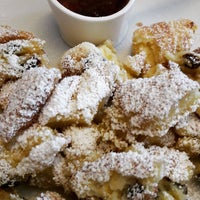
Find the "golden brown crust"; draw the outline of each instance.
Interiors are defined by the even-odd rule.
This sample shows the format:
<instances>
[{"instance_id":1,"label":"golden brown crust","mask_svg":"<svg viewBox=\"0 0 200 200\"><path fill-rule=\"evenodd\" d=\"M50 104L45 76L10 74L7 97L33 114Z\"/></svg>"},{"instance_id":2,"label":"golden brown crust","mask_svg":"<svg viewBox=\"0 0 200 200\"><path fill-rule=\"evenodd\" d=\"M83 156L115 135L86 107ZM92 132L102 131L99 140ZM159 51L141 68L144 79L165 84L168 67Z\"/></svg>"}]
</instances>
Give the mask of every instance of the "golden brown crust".
<instances>
[{"instance_id":1,"label":"golden brown crust","mask_svg":"<svg viewBox=\"0 0 200 200\"><path fill-rule=\"evenodd\" d=\"M11 90L7 91L10 92L7 96L7 105L3 112L0 116L0 135L1 139L7 142L11 140L21 130L32 124L34 120L41 108L44 104L54 88L55 84L57 83L60 78L60 73L58 69L50 69L44 67L36 68L30 70L25 73L22 78L13 83L14 85ZM13 87L14 89L15 92L13 92Z\"/></svg>"},{"instance_id":2,"label":"golden brown crust","mask_svg":"<svg viewBox=\"0 0 200 200\"><path fill-rule=\"evenodd\" d=\"M189 113L194 112L200 104L199 84L191 80L185 75L180 70L176 64L171 63L171 69L160 75L149 78L143 78L129 80L119 86L114 95L112 106L106 110L108 118L111 124L111 128L114 130L135 135L160 136L158 137L165 135L171 127L175 126L178 121L185 116L189 115Z\"/></svg>"},{"instance_id":3,"label":"golden brown crust","mask_svg":"<svg viewBox=\"0 0 200 200\"><path fill-rule=\"evenodd\" d=\"M180 121L179 122L175 127L175 130L178 135L181 136L195 137L200 138L200 119L197 114L193 113L191 114L187 117L187 118Z\"/></svg>"},{"instance_id":4,"label":"golden brown crust","mask_svg":"<svg viewBox=\"0 0 200 200\"><path fill-rule=\"evenodd\" d=\"M13 40L3 44L0 44L0 87L5 83L10 80L16 80L20 78L24 72L32 68L43 66L49 67L48 66L49 64L47 56L43 49L44 49L44 44L45 42L37 38L32 38L34 39L26 40Z\"/></svg>"},{"instance_id":5,"label":"golden brown crust","mask_svg":"<svg viewBox=\"0 0 200 200\"><path fill-rule=\"evenodd\" d=\"M59 66L61 70L63 76L67 76L80 75L88 68L90 67L91 63L93 60L102 62L104 59L102 55L100 50L93 44L88 42L84 42L66 51L62 57L60 61Z\"/></svg>"},{"instance_id":6,"label":"golden brown crust","mask_svg":"<svg viewBox=\"0 0 200 200\"><path fill-rule=\"evenodd\" d=\"M179 19L181 20L176 20L168 22L160 22L153 24L149 26L144 26L138 29L134 32L132 48L133 48L133 54L139 54L142 50L146 52L147 57L146 61L151 67L149 71L145 76L152 76L154 73L154 68L156 64L162 64L167 62L167 55L170 54L174 55L180 52L185 51L189 51L193 43L193 39L197 26L193 21L186 19Z\"/></svg>"},{"instance_id":7,"label":"golden brown crust","mask_svg":"<svg viewBox=\"0 0 200 200\"><path fill-rule=\"evenodd\" d=\"M15 29L9 26L5 25L1 25L0 28L0 43L4 43L8 42L12 40L16 40L20 39L21 40L23 39L28 40L35 37L34 36L32 33L24 31L18 30Z\"/></svg>"}]
</instances>

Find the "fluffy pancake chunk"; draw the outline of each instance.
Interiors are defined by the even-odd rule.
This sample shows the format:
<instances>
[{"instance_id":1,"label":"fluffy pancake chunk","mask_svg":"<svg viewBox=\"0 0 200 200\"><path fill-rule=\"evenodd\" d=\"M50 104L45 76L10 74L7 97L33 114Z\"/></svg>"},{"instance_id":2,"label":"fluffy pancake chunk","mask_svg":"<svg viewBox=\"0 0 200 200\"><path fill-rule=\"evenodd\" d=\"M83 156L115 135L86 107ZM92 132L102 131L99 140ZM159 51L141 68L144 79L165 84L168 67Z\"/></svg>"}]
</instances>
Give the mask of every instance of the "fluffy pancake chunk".
<instances>
[{"instance_id":1,"label":"fluffy pancake chunk","mask_svg":"<svg viewBox=\"0 0 200 200\"><path fill-rule=\"evenodd\" d=\"M0 115L0 133L1 139L7 142L13 138L13 137L19 133L19 131L25 128L31 124L33 120L37 117L39 111L44 104L54 88L55 84L57 83L60 78L60 71L57 69L50 69L43 67L31 69L23 74L22 78L13 83L12 92L8 94L7 101L8 101L7 106Z\"/></svg>"},{"instance_id":2,"label":"fluffy pancake chunk","mask_svg":"<svg viewBox=\"0 0 200 200\"><path fill-rule=\"evenodd\" d=\"M26 40L13 40L3 44L0 44L0 87L7 81L11 80L15 80L21 77L23 73L31 68L39 67L45 65L43 66L48 66L48 60L47 56L44 51L44 46L45 42L44 41L37 38L32 38L34 39Z\"/></svg>"},{"instance_id":3,"label":"fluffy pancake chunk","mask_svg":"<svg viewBox=\"0 0 200 200\"><path fill-rule=\"evenodd\" d=\"M43 127L37 124L35 124L25 131L17 138L14 144L3 146L5 145L0 146L2 147L0 155L0 174L4 175L0 177L0 185L3 185L7 183L11 183L16 181L23 180L28 176L35 177L39 173L43 171L47 168L53 165L54 160L56 156L60 150L70 142L70 137L64 137L60 134L59 134L48 127Z\"/></svg>"},{"instance_id":4,"label":"fluffy pancake chunk","mask_svg":"<svg viewBox=\"0 0 200 200\"><path fill-rule=\"evenodd\" d=\"M58 125L56 126L74 124L88 125L92 122L96 114L102 109L104 105L111 96L114 89L119 70L118 66L117 66L110 61L104 60L100 62L96 60L92 61L92 66L84 71L81 76L76 76L66 77L56 86L55 90L42 110L42 112L39 118L39 122L44 125L48 124L53 126Z\"/></svg>"},{"instance_id":5,"label":"fluffy pancake chunk","mask_svg":"<svg viewBox=\"0 0 200 200\"><path fill-rule=\"evenodd\" d=\"M86 69L92 66L90 64L93 60L102 62L101 61L105 60L101 52L94 44L88 42L84 42L72 48L65 52L60 61L59 66L62 72L63 76L81 75L84 71Z\"/></svg>"},{"instance_id":6,"label":"fluffy pancake chunk","mask_svg":"<svg viewBox=\"0 0 200 200\"><path fill-rule=\"evenodd\" d=\"M60 126L63 122L63 124L68 121L70 122L71 120L69 116L72 110L70 106L69 106L72 100L74 94L77 90L78 85L80 82L80 77L78 76L72 76L70 77L66 77L62 80L60 82L56 87L50 98L47 102L42 111L39 118L39 122L44 125L45 124L47 124L51 126Z\"/></svg>"},{"instance_id":7,"label":"fluffy pancake chunk","mask_svg":"<svg viewBox=\"0 0 200 200\"><path fill-rule=\"evenodd\" d=\"M98 140L100 136L100 133L97 127L98 126L84 127L72 127L72 126L65 130L63 134L68 138L68 136L71 140L69 147L68 147L63 150L62 155L58 155L55 160L53 168L54 179L57 185L61 185L65 190L66 191L70 191L71 189L70 184L70 180L73 174L75 174L82 166L85 161L93 161L100 157L102 155L102 151L98 149Z\"/></svg>"},{"instance_id":8,"label":"fluffy pancake chunk","mask_svg":"<svg viewBox=\"0 0 200 200\"><path fill-rule=\"evenodd\" d=\"M196 115L198 114L193 113L191 114L187 117L187 118L180 121L175 127L176 133L180 136L197 137L200 139L200 118Z\"/></svg>"},{"instance_id":9,"label":"fluffy pancake chunk","mask_svg":"<svg viewBox=\"0 0 200 200\"><path fill-rule=\"evenodd\" d=\"M146 62L151 66L145 76L149 77L153 75L156 68L155 69L156 64L162 64L167 62L167 57L170 53L170 55L175 55L180 52L189 51L193 43L194 39L194 34L197 29L197 25L193 21L186 19L182 19L178 20L175 20L167 22L160 22L153 24L149 26L145 26L141 27L134 32L133 37L133 41L132 46L134 55L143 51L147 54Z\"/></svg>"},{"instance_id":10,"label":"fluffy pancake chunk","mask_svg":"<svg viewBox=\"0 0 200 200\"><path fill-rule=\"evenodd\" d=\"M75 191L79 198L84 198L92 196L96 196L105 199L122 199L125 190L138 179L144 184L148 185L149 193L153 193L152 189L158 186L158 182L164 178L162 177L167 177L171 180L177 182L185 181L189 179L193 172L194 166L189 160L189 158L186 153L182 153L178 151L164 147L164 148L153 146L147 149L146 149L140 145L135 145L135 151L131 151L118 153L113 152L106 154L100 158L93 162L85 162L82 167L72 178L71 182L73 190Z\"/></svg>"},{"instance_id":11,"label":"fluffy pancake chunk","mask_svg":"<svg viewBox=\"0 0 200 200\"><path fill-rule=\"evenodd\" d=\"M180 70L176 64L171 63L171 69L157 76L149 78L141 78L127 81L120 86L116 91L113 100L113 105L107 109L107 117L111 124L112 129L126 133L130 133L134 135L161 136L167 134L168 130L185 117L196 110L200 102L199 84L196 82L190 79L184 74Z\"/></svg>"},{"instance_id":12,"label":"fluffy pancake chunk","mask_svg":"<svg viewBox=\"0 0 200 200\"><path fill-rule=\"evenodd\" d=\"M9 26L3 25L1 25L0 28L0 43L5 43L12 40L24 39L28 40L34 38L33 34L29 32L20 30L17 30Z\"/></svg>"}]
</instances>

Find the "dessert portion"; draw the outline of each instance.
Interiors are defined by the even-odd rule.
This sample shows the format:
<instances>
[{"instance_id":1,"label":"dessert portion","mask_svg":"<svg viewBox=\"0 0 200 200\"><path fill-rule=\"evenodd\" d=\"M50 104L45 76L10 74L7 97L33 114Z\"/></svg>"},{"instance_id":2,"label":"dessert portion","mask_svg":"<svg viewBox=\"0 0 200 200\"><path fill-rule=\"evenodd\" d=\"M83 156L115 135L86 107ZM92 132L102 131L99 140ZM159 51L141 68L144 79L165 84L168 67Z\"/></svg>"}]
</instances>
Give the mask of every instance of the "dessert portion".
<instances>
[{"instance_id":1,"label":"dessert portion","mask_svg":"<svg viewBox=\"0 0 200 200\"><path fill-rule=\"evenodd\" d=\"M94 62L102 64L105 60L101 52L94 44L88 42L84 42L70 49L64 53L60 60L59 67L61 69L63 76L81 75L85 70L94 66Z\"/></svg>"},{"instance_id":2,"label":"dessert portion","mask_svg":"<svg viewBox=\"0 0 200 200\"><path fill-rule=\"evenodd\" d=\"M55 158L58 153L66 146L70 143L70 137L64 137L60 134L53 130L48 127L40 126L39 124L35 124L23 132L16 140L14 144L10 145L6 145L1 142L0 149L1 147L0 160L0 185L2 186L8 184L12 185L16 182L22 181L20 182L26 181L32 177L34 177L43 172L48 168L52 166Z\"/></svg>"},{"instance_id":3,"label":"dessert portion","mask_svg":"<svg viewBox=\"0 0 200 200\"><path fill-rule=\"evenodd\" d=\"M159 181L168 176L171 181L178 182L188 180L192 173L193 166L185 153L181 153L175 150L171 150L166 148L161 148L153 146L147 150L142 146L134 145L135 151L131 150L127 152L115 153L117 152L111 152L105 155L93 162L85 162L80 170L73 176L71 181L73 190L75 191L79 198L84 198L88 196L97 196L104 199L126 199L130 194L128 190L130 186L134 186L138 181L145 189L143 195L149 196L151 198L157 198L158 185ZM132 196L133 200L135 198Z\"/></svg>"},{"instance_id":4,"label":"dessert portion","mask_svg":"<svg viewBox=\"0 0 200 200\"><path fill-rule=\"evenodd\" d=\"M0 43L3 44L1 43L6 43L12 40L28 40L34 38L34 35L30 32L15 29L9 26L4 25L0 25Z\"/></svg>"},{"instance_id":5,"label":"dessert portion","mask_svg":"<svg viewBox=\"0 0 200 200\"><path fill-rule=\"evenodd\" d=\"M186 19L181 19L179 20L175 20L168 22L161 22L153 24L149 26L145 26L141 27L135 31L134 31L132 47L133 51L133 54L137 54L144 51L146 55L146 63L149 64L149 68L143 76L148 77L152 76L155 73L157 64L165 64L169 61L168 57L172 57L176 56L180 52L190 51L194 40L194 34L197 29L197 25L193 21Z\"/></svg>"},{"instance_id":6,"label":"dessert portion","mask_svg":"<svg viewBox=\"0 0 200 200\"><path fill-rule=\"evenodd\" d=\"M3 99L1 104L4 109L3 110L0 116L0 135L1 139L7 142L9 141L22 130L26 128L32 124L37 116L41 108L45 103L54 88L55 84L57 83L61 76L59 69L50 69L43 67L39 67L37 68L31 69L24 73L21 79L19 79L12 84L11 88L7 92L4 88L2 96L2 100ZM7 101L6 105L2 104ZM1 98L1 92L0 94L0 100Z\"/></svg>"},{"instance_id":7,"label":"dessert portion","mask_svg":"<svg viewBox=\"0 0 200 200\"><path fill-rule=\"evenodd\" d=\"M169 63L170 69L160 75L149 78L142 78L129 80L123 83L116 89L111 106L106 110L108 119L111 125L111 128L122 133L130 133L134 135L161 136L166 135L170 128L175 126L180 120L197 109L200 102L199 84L193 81L181 72L178 66L173 63Z\"/></svg>"},{"instance_id":8,"label":"dessert portion","mask_svg":"<svg viewBox=\"0 0 200 200\"><path fill-rule=\"evenodd\" d=\"M147 27L141 27L134 32L132 45L134 52L123 61L119 59L111 43L107 41L98 47L88 42L84 42L66 51L61 58L56 68L51 68L45 59L46 55L43 49L43 41L26 32L16 31L8 27L1 27L0 36L0 83L0 199L16 200L29 199L18 187L22 185L39 189L32 199L37 200L62 200L66 199L101 200L144 200L189 199L187 191L188 181L200 175L200 151L199 120L200 97L198 51L192 49L193 37L197 27L191 20L183 19L169 22L160 22Z\"/></svg>"},{"instance_id":9,"label":"dessert portion","mask_svg":"<svg viewBox=\"0 0 200 200\"><path fill-rule=\"evenodd\" d=\"M69 73L70 70L74 71L75 69L79 71L76 75L68 76L64 77L62 81L58 84L54 92L42 110L39 120L40 123L44 125L48 124L55 126L64 126L72 124L86 124L90 125L94 118L112 95L118 77L119 71L119 67L112 62L105 59L100 52L98 48L91 44L83 43L71 49L64 54L65 59L69 58L69 55L72 56L71 60L72 64L70 65L66 65L67 60L63 64L63 69ZM92 49L91 48L89 53L88 50L92 45ZM73 56L72 51L76 55ZM67 76L66 72L63 73ZM73 61L75 63L73 66ZM94 52L91 50L95 50Z\"/></svg>"},{"instance_id":10,"label":"dessert portion","mask_svg":"<svg viewBox=\"0 0 200 200\"><path fill-rule=\"evenodd\" d=\"M0 88L1 88L3 84L7 82L12 80L16 80L21 77L24 72L32 68L34 68L40 66L49 66L48 62L49 64L48 58L44 50L44 45L45 41L42 40L33 36L33 34L28 32L16 30L8 26L0 26Z\"/></svg>"}]
</instances>

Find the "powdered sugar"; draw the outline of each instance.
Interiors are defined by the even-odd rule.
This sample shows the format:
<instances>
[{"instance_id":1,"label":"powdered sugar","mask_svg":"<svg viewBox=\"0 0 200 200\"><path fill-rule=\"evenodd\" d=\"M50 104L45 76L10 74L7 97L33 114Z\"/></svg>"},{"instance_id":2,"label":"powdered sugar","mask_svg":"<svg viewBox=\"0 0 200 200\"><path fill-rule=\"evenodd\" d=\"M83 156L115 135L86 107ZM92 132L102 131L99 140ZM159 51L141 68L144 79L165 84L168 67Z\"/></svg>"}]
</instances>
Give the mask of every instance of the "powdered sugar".
<instances>
[{"instance_id":1,"label":"powdered sugar","mask_svg":"<svg viewBox=\"0 0 200 200\"><path fill-rule=\"evenodd\" d=\"M37 115L40 110L42 105L44 105L47 99L51 92L54 88L55 84L60 78L60 74L59 70L55 69L48 69L44 67L32 69L24 73L23 77L15 82L15 89L15 93L10 93L8 99L8 104L6 108L0 116L0 131L2 139L6 141L10 140L13 137L23 128L29 125L32 121Z\"/></svg>"},{"instance_id":2,"label":"powdered sugar","mask_svg":"<svg viewBox=\"0 0 200 200\"><path fill-rule=\"evenodd\" d=\"M12 40L23 39L27 39L27 40L32 38L34 37L32 33L24 31L17 30L9 26L5 26L1 25L0 28L0 43L5 43Z\"/></svg>"},{"instance_id":3,"label":"powdered sugar","mask_svg":"<svg viewBox=\"0 0 200 200\"><path fill-rule=\"evenodd\" d=\"M80 62L76 61L78 65L82 65L83 59L89 59L89 61L84 64L85 67L80 76L73 76L64 78L58 85L55 91L43 109L41 115L39 119L40 123L45 124L54 124L57 122L68 124L90 124L99 110L100 106L103 106L111 95L114 89L116 80L119 72L119 67L114 64L113 62L102 59L99 59L99 55L91 59L88 57L80 59ZM82 52L77 52L76 56L80 57ZM75 47L76 50L79 47ZM65 96L63 99L63 94Z\"/></svg>"},{"instance_id":4,"label":"powdered sugar","mask_svg":"<svg viewBox=\"0 0 200 200\"><path fill-rule=\"evenodd\" d=\"M150 78L137 79L133 80L127 81L123 84L119 88L116 92L113 102L115 110L113 114L113 120L111 116L112 126L115 130L116 129L120 128L120 123L122 123L123 129L125 125L127 127L123 130L126 130L132 131L135 134L143 134L151 136L156 135L162 135L166 134L170 127L174 126L181 118L189 114L190 112L195 111L200 103L199 100L200 95L198 91L199 89L199 84L191 80L185 76L175 64L171 63L171 69L166 72L162 73L161 75ZM179 104L180 102L187 94L189 99L191 99L189 105L182 108ZM120 122L120 118L124 118L122 116L127 118L126 122L122 119ZM190 93L192 97L189 97ZM187 105L186 101L184 105Z\"/></svg>"},{"instance_id":5,"label":"powdered sugar","mask_svg":"<svg viewBox=\"0 0 200 200\"><path fill-rule=\"evenodd\" d=\"M68 106L71 100L72 100L72 96L77 89L77 85L78 85L80 81L80 77L78 76L74 76L70 77L67 77L62 80L56 87L51 97L42 110L42 111L39 118L39 122L44 125L45 124L49 124L53 121L54 122L58 121L57 122L62 119L62 117L69 115L69 114L71 111L70 107Z\"/></svg>"},{"instance_id":6,"label":"powdered sugar","mask_svg":"<svg viewBox=\"0 0 200 200\"><path fill-rule=\"evenodd\" d=\"M146 178L150 178L151 182L158 183L164 176L168 177L172 180L177 182L186 180L192 175L193 165L189 160L186 154L172 149L156 147L152 147L148 149L146 149L140 145L136 145L137 152L131 151L120 153L116 153L112 152L105 155L101 158L93 162L85 162L81 170L76 173L72 181L74 191L75 190L79 197L83 198L89 194L91 188L87 187L91 184L99 183L103 184L109 181L114 171L122 176L129 177L131 176L143 179ZM93 188L96 186L94 184Z\"/></svg>"},{"instance_id":7,"label":"powdered sugar","mask_svg":"<svg viewBox=\"0 0 200 200\"><path fill-rule=\"evenodd\" d=\"M9 80L15 80L21 77L23 73L31 68L38 67L42 65L48 65L48 60L43 50L44 44L45 42L39 39L35 38L34 39L26 40L15 40L2 44L0 44L0 75L2 80L0 82L0 87L5 82Z\"/></svg>"}]
</instances>

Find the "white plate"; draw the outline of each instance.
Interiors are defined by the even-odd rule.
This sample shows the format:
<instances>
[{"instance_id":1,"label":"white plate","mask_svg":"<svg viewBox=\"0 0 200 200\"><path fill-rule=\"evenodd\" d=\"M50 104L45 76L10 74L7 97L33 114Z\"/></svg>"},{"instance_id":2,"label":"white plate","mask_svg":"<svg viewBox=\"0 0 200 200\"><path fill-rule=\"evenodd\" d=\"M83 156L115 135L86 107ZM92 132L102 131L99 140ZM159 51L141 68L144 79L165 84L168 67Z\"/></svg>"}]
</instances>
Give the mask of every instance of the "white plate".
<instances>
[{"instance_id":1,"label":"white plate","mask_svg":"<svg viewBox=\"0 0 200 200\"><path fill-rule=\"evenodd\" d=\"M56 23L46 0L0 0L0 25L9 25L18 29L26 30L34 33L38 37L46 41L46 51L48 55L52 65L55 66L63 53L69 48L63 41L60 36ZM130 51L132 36L133 31L137 28L136 24L140 22L144 25L148 25L160 21L165 21L182 18L188 18L195 21L200 27L200 16L199 12L200 6L200 0L150 0L152 1L144 0L136 0L132 12L129 16L129 28L126 36L119 46L116 47L119 54L123 56L130 53ZM192 198L196 200L200 198L200 196ZM196 191L193 195L197 195ZM196 36L200 39L199 35ZM196 189L199 191L200 188ZM199 44L200 47L200 41Z\"/></svg>"}]
</instances>

